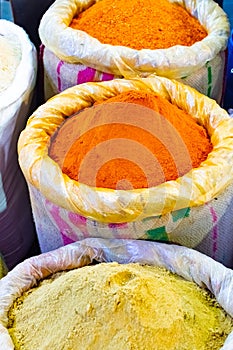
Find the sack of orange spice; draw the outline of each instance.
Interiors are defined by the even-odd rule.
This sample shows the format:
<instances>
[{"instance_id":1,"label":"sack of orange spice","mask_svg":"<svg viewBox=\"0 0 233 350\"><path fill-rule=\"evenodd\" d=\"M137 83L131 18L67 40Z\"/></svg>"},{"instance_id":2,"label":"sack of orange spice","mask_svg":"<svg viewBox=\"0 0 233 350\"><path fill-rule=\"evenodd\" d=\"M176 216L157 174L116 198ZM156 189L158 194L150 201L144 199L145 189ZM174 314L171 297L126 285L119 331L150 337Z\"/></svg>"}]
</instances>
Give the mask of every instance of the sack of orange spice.
<instances>
[{"instance_id":1,"label":"sack of orange spice","mask_svg":"<svg viewBox=\"0 0 233 350\"><path fill-rule=\"evenodd\" d=\"M21 134L18 142L19 162L29 187L33 213L40 245L42 252L48 251L71 242L80 240L86 237L146 239L176 243L199 250L229 266L233 266L232 241L231 226L232 228L233 160L233 121L226 112L216 102L188 86L175 81L160 77L129 79L116 79L108 82L86 83L72 87L55 96L39 107L29 119L26 127ZM81 118L94 108L110 108L110 113L103 113L114 120L106 120L101 124L98 117L101 113L96 113L94 120L90 118L91 113L74 127L68 128L64 138L65 146L60 152L71 157L79 156L84 146L83 169L86 168L89 179L83 181L70 177L51 151L51 147L60 144L54 141L60 130L66 130L66 125L78 111L77 118ZM149 184L141 188L120 187L115 189L110 185L94 184L92 176L97 178L98 172L107 173L105 166L112 170L114 159L127 160L126 172L132 170L132 179L138 173L139 180L143 177L140 169L144 170ZM119 103L102 103L127 92L155 94L164 101L164 109L161 103L160 112L152 111L153 104L143 107L143 98L141 104L120 103L120 113L113 115L110 107ZM159 130L162 132L160 148L156 156L150 148L151 135ZM100 163L94 152L100 148L107 151L118 139L119 143L113 151L118 153L104 153L104 157ZM80 148L76 150L73 134L81 128ZM134 139L128 131L126 124L133 124L132 128L138 131L140 139ZM198 160L204 151L202 162L194 168L189 166L190 158ZM146 154L153 165L149 171L143 163ZM173 168L182 169L182 173L169 178L166 174L172 174ZM123 163L119 163L113 170L123 172ZM155 179L162 174L165 180L156 185ZM99 139L105 129L110 139ZM171 115L170 120L161 119L162 114ZM115 175L111 173L104 177L111 180ZM147 121L148 116L161 118ZM158 165L157 157L161 159L163 166ZM75 163L69 162L75 173ZM177 123L175 132L172 123ZM125 130L125 134L117 134ZM180 145L180 152L176 145ZM194 135L192 129L197 131Z\"/></svg>"},{"instance_id":2,"label":"sack of orange spice","mask_svg":"<svg viewBox=\"0 0 233 350\"><path fill-rule=\"evenodd\" d=\"M85 1L77 0L56 0L43 16L39 28L39 32L42 43L41 58L44 68L44 86L46 99L74 85L85 82L109 80L118 77L123 77L129 79L136 77L146 77L153 74L179 80L195 88L200 92L220 102L223 91L223 84L225 61L225 52L229 35L229 23L226 15L214 0L183 0L175 1L161 0L157 1L145 0L131 0L127 2L120 0Z\"/></svg>"}]
</instances>

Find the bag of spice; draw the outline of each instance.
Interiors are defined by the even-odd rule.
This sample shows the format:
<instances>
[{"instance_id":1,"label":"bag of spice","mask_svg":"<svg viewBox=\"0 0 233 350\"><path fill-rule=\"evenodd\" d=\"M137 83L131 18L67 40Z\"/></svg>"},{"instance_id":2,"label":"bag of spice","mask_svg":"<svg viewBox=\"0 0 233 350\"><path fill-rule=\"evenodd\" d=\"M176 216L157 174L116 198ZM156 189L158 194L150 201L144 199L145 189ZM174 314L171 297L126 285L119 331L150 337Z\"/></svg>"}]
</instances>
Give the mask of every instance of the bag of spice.
<instances>
[{"instance_id":1,"label":"bag of spice","mask_svg":"<svg viewBox=\"0 0 233 350\"><path fill-rule=\"evenodd\" d=\"M36 237L27 185L18 163L17 146L18 136L25 126L27 118L31 112L32 101L36 79L37 67L37 57L36 50L23 29L11 22L6 20L0 20L0 250L3 255L8 267L11 268L24 258L28 253Z\"/></svg>"},{"instance_id":2,"label":"bag of spice","mask_svg":"<svg viewBox=\"0 0 233 350\"><path fill-rule=\"evenodd\" d=\"M233 290L233 272L214 260L189 248L153 242L126 240L86 239L56 250L28 259L17 266L0 281L0 343L3 350L23 349L88 349L92 348L115 349L136 345L136 349L151 349L156 343L156 349L184 349L227 350L232 348L233 344L232 320L233 312L231 295ZM36 326L37 332L33 332Z\"/></svg>"},{"instance_id":3,"label":"bag of spice","mask_svg":"<svg viewBox=\"0 0 233 350\"><path fill-rule=\"evenodd\" d=\"M20 165L29 186L35 223L42 252L88 237L146 239L159 240L177 243L200 250L229 266L233 264L231 244L233 173L232 167L233 147L232 133L233 121L226 112L217 103L188 86L162 77L154 77L128 80L116 79L108 82L86 83L68 89L41 105L29 119L25 130L21 133L18 144ZM49 154L55 135L59 135L59 130L66 130L66 123L73 119L73 115L80 111L77 117L88 116L70 128L63 138L67 142L62 153L70 157L70 170L76 166L76 156L82 153L83 147L87 147L83 157L89 179L82 181L71 177L56 159ZM115 176L111 170L124 174L123 163L114 164L111 159L129 160L126 166L126 173L138 174L139 180L144 176L140 169L144 169L149 185L142 188L123 187L117 188L94 184L92 177L97 178L98 170L112 180ZM118 106L119 103L100 103L130 92L152 94L157 94L164 102L160 114L153 110L154 99L139 99L141 104L120 103L119 113L113 114L117 109L110 109L110 114L107 107ZM92 151L97 150L99 145L104 150L115 144L117 139L120 143L114 148L122 154L104 153L102 164ZM153 154L150 145L151 135L159 130L161 143L157 156ZM73 136L80 126L88 129L80 129L86 139L79 137L81 147L76 150ZM139 130L140 139L134 139L127 129L125 134L120 134L130 122L135 130ZM106 112L94 114L95 118L89 118L88 113L103 106ZM149 174L143 164L144 154L149 154ZM200 156L202 160L199 166L192 168L190 158L198 161ZM98 139L103 130L108 132L110 142L106 139ZM165 113L171 119L155 119ZM164 178L160 176L161 166L156 157L160 157ZM100 122L98 115L110 117ZM182 170L182 175L173 172L174 168ZM109 130L109 125L113 125L121 128ZM160 177L160 183L153 182L156 177ZM135 180L133 174L129 181Z\"/></svg>"},{"instance_id":4,"label":"bag of spice","mask_svg":"<svg viewBox=\"0 0 233 350\"><path fill-rule=\"evenodd\" d=\"M83 1L73 0L56 0L43 16L39 28L40 37L43 45L41 52L44 70L45 99L74 85L85 82L109 80L118 77L130 78L147 76L153 74L179 80L195 88L200 92L220 102L223 90L223 82L225 62L225 53L230 29L227 16L214 0L209 0L179 0L175 1L161 0L155 2L150 0L133 0L126 2L122 0Z\"/></svg>"}]
</instances>

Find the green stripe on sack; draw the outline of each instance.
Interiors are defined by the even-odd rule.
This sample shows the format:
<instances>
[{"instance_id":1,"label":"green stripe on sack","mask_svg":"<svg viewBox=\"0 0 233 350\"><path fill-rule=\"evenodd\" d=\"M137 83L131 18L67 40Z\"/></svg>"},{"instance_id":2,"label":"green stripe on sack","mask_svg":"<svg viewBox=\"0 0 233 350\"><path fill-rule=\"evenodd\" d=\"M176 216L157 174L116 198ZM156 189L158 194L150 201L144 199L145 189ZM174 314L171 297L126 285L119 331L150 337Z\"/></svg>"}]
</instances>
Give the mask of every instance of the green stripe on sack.
<instances>
[{"instance_id":1,"label":"green stripe on sack","mask_svg":"<svg viewBox=\"0 0 233 350\"><path fill-rule=\"evenodd\" d=\"M148 236L149 239L163 241L169 241L169 240L168 236L166 232L166 228L167 227L163 226L162 227L151 229L147 231L146 232Z\"/></svg>"},{"instance_id":2,"label":"green stripe on sack","mask_svg":"<svg viewBox=\"0 0 233 350\"><path fill-rule=\"evenodd\" d=\"M186 217L189 217L191 209L189 207L187 208L186 208L174 211L171 213L173 222L177 222L177 221L182 219Z\"/></svg>"},{"instance_id":3,"label":"green stripe on sack","mask_svg":"<svg viewBox=\"0 0 233 350\"><path fill-rule=\"evenodd\" d=\"M209 62L206 63L207 73L207 81L208 85L207 90L207 96L209 97L211 96L212 88L212 68L210 64L209 66Z\"/></svg>"}]
</instances>

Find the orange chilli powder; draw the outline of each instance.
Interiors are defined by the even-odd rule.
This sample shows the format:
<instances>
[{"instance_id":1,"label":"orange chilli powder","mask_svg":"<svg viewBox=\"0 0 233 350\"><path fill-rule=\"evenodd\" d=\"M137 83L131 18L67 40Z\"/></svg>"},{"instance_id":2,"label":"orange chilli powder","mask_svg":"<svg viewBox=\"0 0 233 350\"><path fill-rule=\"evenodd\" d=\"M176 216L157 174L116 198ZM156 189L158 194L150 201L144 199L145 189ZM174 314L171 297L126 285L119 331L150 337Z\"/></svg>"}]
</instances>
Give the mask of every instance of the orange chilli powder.
<instances>
[{"instance_id":1,"label":"orange chilli powder","mask_svg":"<svg viewBox=\"0 0 233 350\"><path fill-rule=\"evenodd\" d=\"M102 43L107 44L124 46L139 50L142 49L164 49L176 45L190 46L196 42L201 40L207 36L207 32L195 17L188 13L188 11L180 5L172 3L167 0L102 0L91 6L72 19L70 26L75 29L82 30L98 40Z\"/></svg>"},{"instance_id":2,"label":"orange chilli powder","mask_svg":"<svg viewBox=\"0 0 233 350\"><path fill-rule=\"evenodd\" d=\"M168 101L152 92L130 90L86 109L66 120L52 137L49 152L50 157L58 163L64 173L73 179L90 186L125 190L151 187L156 186L166 181L174 180L183 175L193 168L197 168L205 160L212 149L212 145L205 128L197 123L193 117Z\"/></svg>"}]
</instances>

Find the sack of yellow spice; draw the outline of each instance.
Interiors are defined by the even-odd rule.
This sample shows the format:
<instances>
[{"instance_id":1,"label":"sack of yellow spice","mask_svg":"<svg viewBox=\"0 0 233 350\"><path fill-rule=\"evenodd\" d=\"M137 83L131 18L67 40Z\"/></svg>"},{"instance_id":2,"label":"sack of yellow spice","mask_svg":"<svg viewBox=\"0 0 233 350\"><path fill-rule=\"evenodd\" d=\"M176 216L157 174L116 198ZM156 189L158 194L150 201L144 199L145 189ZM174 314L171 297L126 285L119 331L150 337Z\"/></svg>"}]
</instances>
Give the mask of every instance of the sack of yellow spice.
<instances>
[{"instance_id":1,"label":"sack of yellow spice","mask_svg":"<svg viewBox=\"0 0 233 350\"><path fill-rule=\"evenodd\" d=\"M41 51L41 57L44 67L44 77L45 99L70 87L84 82L109 80L118 77L130 78L147 76L153 74L179 80L195 88L200 92L220 102L223 90L223 82L225 62L225 51L229 35L229 25L227 16L214 0L179 0L175 1L161 0L157 1L145 0L131 0L126 2L122 0L83 1L79 0L56 0L43 16L39 28L40 38L44 46ZM76 29L76 22L78 23L80 30ZM80 24L76 19L80 16Z\"/></svg>"},{"instance_id":2,"label":"sack of yellow spice","mask_svg":"<svg viewBox=\"0 0 233 350\"><path fill-rule=\"evenodd\" d=\"M86 349L128 349L132 348L150 350L154 347L159 350L170 349L168 350L180 349L227 350L233 347L232 319L233 315L232 299L233 285L233 272L221 264L206 256L188 248L154 242L123 240L86 239L53 251L28 259L17 266L5 277L0 282L0 347L5 350L22 349ZM36 326L37 332L33 332Z\"/></svg>"},{"instance_id":3,"label":"sack of yellow spice","mask_svg":"<svg viewBox=\"0 0 233 350\"><path fill-rule=\"evenodd\" d=\"M232 164L233 158L233 121L226 112L217 103L188 86L162 77L155 77L128 80L116 79L108 82L86 83L71 88L55 96L39 107L29 119L25 130L21 133L18 144L19 158L20 165L29 186L34 217L42 252L88 237L147 239L175 242L185 246L199 249L217 260L233 266L233 259L231 245L232 210L233 174ZM102 100L107 100L129 90L156 93L178 108L192 115L197 122L206 129L213 147L206 160L198 166L172 181L166 181L158 185L147 188L124 190L103 188L85 184L71 178L62 172L60 165L51 158L48 153L52 136L68 117ZM123 110L120 116L127 122L127 110ZM87 163L90 174L94 173L91 163ZM122 144L131 140L125 135ZM132 159L132 163L140 164L140 160ZM147 127L144 121L141 126L142 131ZM186 134L192 135L187 127ZM175 157L173 150L168 151ZM67 140L72 139L72 132ZM92 135L90 142L96 136ZM142 151L147 148L142 145ZM182 162L182 156L177 162ZM105 143L100 141L100 145ZM201 149L202 145L197 145Z\"/></svg>"}]
</instances>

